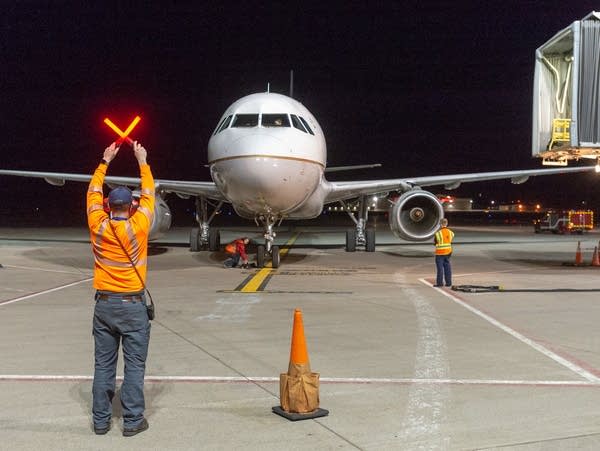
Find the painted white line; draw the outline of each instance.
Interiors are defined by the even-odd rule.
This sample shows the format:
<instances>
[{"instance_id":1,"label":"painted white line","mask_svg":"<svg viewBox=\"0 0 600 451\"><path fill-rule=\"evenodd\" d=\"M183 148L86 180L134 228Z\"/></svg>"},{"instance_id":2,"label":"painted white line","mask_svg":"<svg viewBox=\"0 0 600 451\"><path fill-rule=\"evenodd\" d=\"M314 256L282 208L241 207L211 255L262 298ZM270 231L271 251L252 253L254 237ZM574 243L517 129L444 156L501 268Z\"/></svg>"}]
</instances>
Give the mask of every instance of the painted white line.
<instances>
[{"instance_id":1,"label":"painted white line","mask_svg":"<svg viewBox=\"0 0 600 451\"><path fill-rule=\"evenodd\" d=\"M402 273L398 272L394 274L394 281L405 298L409 299L414 308L418 327L416 336L417 342L415 354L414 373L416 380L446 379L449 374L449 367L446 340L441 323L439 314L432 303L410 285L406 281ZM409 390L404 417L399 434L401 442L427 439L429 450L444 450L449 449L450 439L443 426L447 421L447 407L450 402L451 390L447 385L417 384L411 384Z\"/></svg>"},{"instance_id":2,"label":"painted white line","mask_svg":"<svg viewBox=\"0 0 600 451\"><path fill-rule=\"evenodd\" d=\"M424 279L419 279L420 282L433 288L459 305L463 307L507 333L518 340L524 343L551 359L586 379L595 383L600 383L600 378L591 373L578 365L560 356L538 343L516 331L490 316L484 313L456 297L444 289L433 287L433 285Z\"/></svg>"},{"instance_id":3,"label":"painted white line","mask_svg":"<svg viewBox=\"0 0 600 451\"><path fill-rule=\"evenodd\" d=\"M6 301L0 302L0 306L2 306L14 303L45 294L64 289L73 286L89 281L93 279L93 277L88 277L88 278L67 284L50 289L24 296Z\"/></svg>"},{"instance_id":4,"label":"painted white line","mask_svg":"<svg viewBox=\"0 0 600 451\"><path fill-rule=\"evenodd\" d=\"M549 386L596 387L600 386L600 381L596 382L577 380L513 380L453 379L387 378L364 378L356 377L348 378L320 377L320 383L334 384L413 385L463 385L467 386L474 385L485 386L489 385L506 386ZM269 377L251 376L247 377L235 376L146 376L145 381L149 383L254 383L258 382L273 383L279 383L279 377ZM51 382L72 382L93 381L93 375L0 375L0 382L30 381ZM123 376L117 376L117 381L123 381Z\"/></svg>"},{"instance_id":5,"label":"painted white line","mask_svg":"<svg viewBox=\"0 0 600 451\"><path fill-rule=\"evenodd\" d=\"M38 267L33 267L13 265L2 265L6 268L21 269L37 271L46 272L59 273L72 274L83 275L87 275L90 273L87 274L81 271L75 271L57 270Z\"/></svg>"}]
</instances>

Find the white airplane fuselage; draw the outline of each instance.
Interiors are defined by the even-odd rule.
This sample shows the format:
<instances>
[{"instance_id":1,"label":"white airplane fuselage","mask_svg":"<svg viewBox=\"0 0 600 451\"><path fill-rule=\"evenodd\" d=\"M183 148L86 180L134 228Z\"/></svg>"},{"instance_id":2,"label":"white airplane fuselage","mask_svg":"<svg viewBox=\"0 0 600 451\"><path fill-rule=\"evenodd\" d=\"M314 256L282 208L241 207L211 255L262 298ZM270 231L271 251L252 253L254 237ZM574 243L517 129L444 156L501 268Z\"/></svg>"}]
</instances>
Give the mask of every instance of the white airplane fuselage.
<instances>
[{"instance_id":1,"label":"white airplane fuselage","mask_svg":"<svg viewBox=\"0 0 600 451\"><path fill-rule=\"evenodd\" d=\"M297 219L315 217L322 213L324 194L321 188L326 161L326 144L322 130L315 118L301 103L289 97L272 93L258 93L241 98L232 104L224 113L208 144L208 158L212 179L240 216L251 219L262 216Z\"/></svg>"}]
</instances>

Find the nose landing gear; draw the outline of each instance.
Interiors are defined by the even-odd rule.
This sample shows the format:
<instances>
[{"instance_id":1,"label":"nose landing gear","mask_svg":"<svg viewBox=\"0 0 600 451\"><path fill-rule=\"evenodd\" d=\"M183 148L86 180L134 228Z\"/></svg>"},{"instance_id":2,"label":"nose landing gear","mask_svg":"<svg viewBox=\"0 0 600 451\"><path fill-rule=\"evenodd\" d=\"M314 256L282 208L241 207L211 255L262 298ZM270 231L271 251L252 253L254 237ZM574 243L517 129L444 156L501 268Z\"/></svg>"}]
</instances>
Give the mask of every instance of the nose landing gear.
<instances>
[{"instance_id":1,"label":"nose landing gear","mask_svg":"<svg viewBox=\"0 0 600 451\"><path fill-rule=\"evenodd\" d=\"M273 215L260 215L255 219L257 223L261 223L265 230L263 235L265 239L265 244L257 246L257 266L261 268L270 261L272 268L278 268L280 264L280 251L279 246L273 244L276 233L272 230L276 219Z\"/></svg>"}]
</instances>

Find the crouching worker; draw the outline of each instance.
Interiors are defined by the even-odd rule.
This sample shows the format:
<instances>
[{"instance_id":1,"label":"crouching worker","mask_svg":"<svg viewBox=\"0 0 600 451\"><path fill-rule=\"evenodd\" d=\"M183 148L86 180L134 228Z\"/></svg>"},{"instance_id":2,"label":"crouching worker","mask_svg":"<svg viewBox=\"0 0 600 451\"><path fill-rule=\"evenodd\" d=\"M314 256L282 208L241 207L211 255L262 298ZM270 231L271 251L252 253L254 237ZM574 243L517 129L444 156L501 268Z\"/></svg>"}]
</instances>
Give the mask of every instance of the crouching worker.
<instances>
[{"instance_id":1,"label":"crouching worker","mask_svg":"<svg viewBox=\"0 0 600 451\"><path fill-rule=\"evenodd\" d=\"M246 268L248 265L248 258L246 252L246 246L250 241L247 237L243 237L237 239L230 243L226 245L225 252L229 255L228 259L224 261L224 267L229 268L236 267L239 263L241 259L242 262L242 267Z\"/></svg>"},{"instance_id":2,"label":"crouching worker","mask_svg":"<svg viewBox=\"0 0 600 451\"><path fill-rule=\"evenodd\" d=\"M149 232L154 212L155 201L154 182L150 168L146 161L147 150L137 142L133 142L133 151L139 165L141 180L141 194L138 208L134 212L132 208L132 193L126 186L115 187L108 196L110 213L105 212L103 206L103 183L110 163L117 155L119 148L115 142L105 149L102 161L94 172L87 193L87 213L92 249L95 261L93 286L96 290L93 323L93 331L95 355L95 367L92 391L93 397L92 415L95 434L107 434L111 426L112 400L116 390L116 373L119 347L122 343L124 362L124 379L121 386L120 397L123 414L123 436L133 436L148 429L148 423L144 416L145 404L143 387L150 332L150 324L146 307L145 286L147 267L147 249Z\"/></svg>"}]
</instances>

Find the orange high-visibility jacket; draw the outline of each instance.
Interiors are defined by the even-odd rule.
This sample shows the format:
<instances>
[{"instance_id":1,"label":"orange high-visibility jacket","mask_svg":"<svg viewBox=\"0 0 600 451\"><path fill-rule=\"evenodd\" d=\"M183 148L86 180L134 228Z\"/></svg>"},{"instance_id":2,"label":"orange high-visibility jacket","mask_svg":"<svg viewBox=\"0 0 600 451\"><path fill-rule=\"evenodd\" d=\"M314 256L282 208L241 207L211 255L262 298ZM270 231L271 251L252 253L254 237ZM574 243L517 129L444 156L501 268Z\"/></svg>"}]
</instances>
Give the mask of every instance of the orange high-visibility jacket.
<instances>
[{"instance_id":1,"label":"orange high-visibility jacket","mask_svg":"<svg viewBox=\"0 0 600 451\"><path fill-rule=\"evenodd\" d=\"M435 250L436 255L449 255L452 251L452 246L451 244L454 237L454 233L447 227L442 227L435 235L435 240L436 252Z\"/></svg>"},{"instance_id":2,"label":"orange high-visibility jacket","mask_svg":"<svg viewBox=\"0 0 600 451\"><path fill-rule=\"evenodd\" d=\"M143 285L115 237L109 222L113 225L119 239L135 263L138 271L145 284L147 267L147 249L148 237L154 214L155 193L154 181L150 168L147 164L140 166L141 184L141 195L138 210L127 220L111 220L103 208L103 185L107 168L107 164L101 163L95 171L88 188L87 197L87 214L91 243L95 261L94 278L94 286L97 290L117 292L135 292L143 290Z\"/></svg>"},{"instance_id":3,"label":"orange high-visibility jacket","mask_svg":"<svg viewBox=\"0 0 600 451\"><path fill-rule=\"evenodd\" d=\"M243 260L247 260L247 256L246 252L245 247L246 246L243 239L237 239L232 242L226 245L225 250L226 253L233 254L238 253Z\"/></svg>"}]
</instances>

